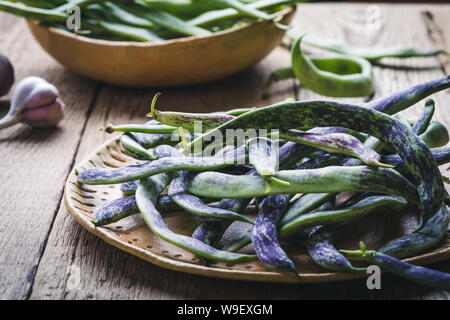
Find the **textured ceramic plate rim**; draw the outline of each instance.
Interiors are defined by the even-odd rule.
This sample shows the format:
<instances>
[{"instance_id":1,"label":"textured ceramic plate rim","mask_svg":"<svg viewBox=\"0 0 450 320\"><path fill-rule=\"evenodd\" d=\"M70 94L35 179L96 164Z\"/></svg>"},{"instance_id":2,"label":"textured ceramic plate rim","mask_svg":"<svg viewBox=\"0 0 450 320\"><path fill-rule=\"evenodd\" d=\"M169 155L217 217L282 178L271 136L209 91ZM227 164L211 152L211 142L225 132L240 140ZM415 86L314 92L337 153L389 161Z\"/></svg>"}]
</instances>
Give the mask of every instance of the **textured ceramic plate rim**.
<instances>
[{"instance_id":1,"label":"textured ceramic plate rim","mask_svg":"<svg viewBox=\"0 0 450 320\"><path fill-rule=\"evenodd\" d=\"M70 188L71 180L76 180L76 176L75 172L76 168L84 165L93 166L87 164L89 160L96 157L98 153L105 150L108 145L117 144L119 137L115 137L108 140L99 147L87 157L74 167L69 175L65 185L64 196L65 205L71 216L83 227L109 244L158 266L170 270L183 272L191 274L224 279L263 282L288 283L316 283L340 281L346 280L363 278L367 276L365 272L357 273L344 273L338 272L316 273L299 273L299 279L292 275L284 273L267 271L263 272L257 271L236 270L231 267L228 269L221 267L217 267L194 264L157 254L149 250L145 250L127 242L116 239L108 234L108 229L101 227L95 227L82 211L76 208L70 199ZM429 252L410 258L404 260L404 261L419 265L427 264L446 260L450 258L450 246L446 247L443 240L440 246Z\"/></svg>"}]
</instances>

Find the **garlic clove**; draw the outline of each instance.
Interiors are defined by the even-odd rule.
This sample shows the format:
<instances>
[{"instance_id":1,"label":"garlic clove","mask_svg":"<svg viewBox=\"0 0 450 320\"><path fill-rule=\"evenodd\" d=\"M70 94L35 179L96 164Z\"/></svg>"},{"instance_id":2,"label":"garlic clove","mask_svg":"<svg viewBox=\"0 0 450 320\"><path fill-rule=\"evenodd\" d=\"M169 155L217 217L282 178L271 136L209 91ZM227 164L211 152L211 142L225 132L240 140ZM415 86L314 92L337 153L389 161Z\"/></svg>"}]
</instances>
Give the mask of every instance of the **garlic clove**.
<instances>
[{"instance_id":1,"label":"garlic clove","mask_svg":"<svg viewBox=\"0 0 450 320\"><path fill-rule=\"evenodd\" d=\"M29 125L33 127L45 128L48 127L56 126L63 117L63 105L61 99L57 98L49 103L44 105L27 108L22 111L22 117L24 122Z\"/></svg>"}]
</instances>

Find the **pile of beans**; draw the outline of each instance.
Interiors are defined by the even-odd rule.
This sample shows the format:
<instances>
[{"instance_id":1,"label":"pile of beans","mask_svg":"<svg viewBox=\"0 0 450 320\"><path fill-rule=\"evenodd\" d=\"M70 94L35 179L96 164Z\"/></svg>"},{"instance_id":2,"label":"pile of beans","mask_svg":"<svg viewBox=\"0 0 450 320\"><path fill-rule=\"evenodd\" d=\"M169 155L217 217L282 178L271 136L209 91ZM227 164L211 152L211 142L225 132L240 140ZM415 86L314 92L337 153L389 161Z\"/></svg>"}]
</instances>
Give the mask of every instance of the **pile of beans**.
<instances>
[{"instance_id":1,"label":"pile of beans","mask_svg":"<svg viewBox=\"0 0 450 320\"><path fill-rule=\"evenodd\" d=\"M450 289L450 275L411 265L399 260L422 253L437 245L445 237L450 215L445 204L448 198L438 166L450 162L450 148L444 146L450 141L447 129L439 122L433 120L434 100L428 99L419 119L406 119L398 113L434 93L450 87L450 75L362 105L356 105L327 101L288 101L261 108L237 109L225 112L202 114L157 111L154 98L150 115L154 119L144 125L127 124L107 127L106 132L124 132L120 140L125 151L143 163L120 168L94 168L77 172L79 183L92 185L105 184L120 184L125 196L101 206L94 211L93 222L96 226L110 224L130 215L140 213L151 230L160 237L203 258L220 261L235 262L257 258L270 269L297 273L293 262L282 248L286 241L305 246L313 260L326 269L343 272L359 272L365 268L352 266L351 259L374 263L414 281L446 289ZM358 251L338 250L333 243L334 235L343 224L354 223L371 212L379 211L384 208L392 212L416 208L421 217L416 231L390 241L376 251L367 250L364 243ZM160 212L181 210L205 219L191 236L176 234L167 227ZM272 130L267 135L248 138L238 144L220 141L217 137L231 129L243 131ZM234 220L248 225L239 238L218 246L219 240ZM254 219L241 215L250 203L257 203L258 213ZM251 243L257 255L238 253L240 249ZM342 192L352 193L345 201L337 201ZM203 132L192 132L199 121L203 126ZM214 141L205 148L207 141Z\"/></svg>"}]
</instances>

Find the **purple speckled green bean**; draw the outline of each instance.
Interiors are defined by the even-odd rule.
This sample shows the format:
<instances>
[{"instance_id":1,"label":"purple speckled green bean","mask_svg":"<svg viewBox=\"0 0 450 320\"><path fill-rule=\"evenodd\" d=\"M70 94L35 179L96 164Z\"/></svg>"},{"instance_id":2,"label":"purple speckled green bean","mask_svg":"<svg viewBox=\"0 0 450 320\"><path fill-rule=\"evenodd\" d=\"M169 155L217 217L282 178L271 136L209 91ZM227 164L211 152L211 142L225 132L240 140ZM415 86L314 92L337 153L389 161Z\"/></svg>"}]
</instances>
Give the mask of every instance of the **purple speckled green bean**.
<instances>
[{"instance_id":1,"label":"purple speckled green bean","mask_svg":"<svg viewBox=\"0 0 450 320\"><path fill-rule=\"evenodd\" d=\"M366 268L357 268L352 265L349 260L345 257L334 247L331 233L327 227L323 226L317 226L312 230L307 239L307 249L309 254L314 261L321 266L332 271L347 272L364 271Z\"/></svg>"},{"instance_id":2,"label":"purple speckled green bean","mask_svg":"<svg viewBox=\"0 0 450 320\"><path fill-rule=\"evenodd\" d=\"M434 114L435 108L435 104L433 100L429 98L426 102L423 110L422 113L418 119L414 124L412 128L412 130L416 135L420 135L425 132L429 125Z\"/></svg>"},{"instance_id":3,"label":"purple speckled green bean","mask_svg":"<svg viewBox=\"0 0 450 320\"><path fill-rule=\"evenodd\" d=\"M402 259L414 256L435 246L445 237L449 222L449 212L445 204L443 205L436 215L427 221L422 228L414 232L390 241L377 251L397 258Z\"/></svg>"},{"instance_id":4,"label":"purple speckled green bean","mask_svg":"<svg viewBox=\"0 0 450 320\"><path fill-rule=\"evenodd\" d=\"M419 266L416 266L405 262L386 254L379 252L366 249L365 245L361 242L360 244L361 250L342 250L340 251L348 255L350 259L355 258L359 260L363 259L369 263L378 265L387 270L399 276L422 285L429 286L443 290L450 291L450 273L442 272Z\"/></svg>"},{"instance_id":5,"label":"purple speckled green bean","mask_svg":"<svg viewBox=\"0 0 450 320\"><path fill-rule=\"evenodd\" d=\"M149 186L149 181L142 180L136 192L136 198L139 209L146 223L153 232L161 238L188 251L205 258L212 260L230 262L236 262L250 260L255 258L255 255L239 254L218 250L194 238L174 233L168 228L160 214L157 210L154 204L158 195L150 185ZM154 178L153 176L150 180Z\"/></svg>"},{"instance_id":6,"label":"purple speckled green bean","mask_svg":"<svg viewBox=\"0 0 450 320\"><path fill-rule=\"evenodd\" d=\"M92 223L96 226L107 225L118 221L131 215L139 213L139 210L137 206L134 194L129 196L113 200L103 205L98 206L94 211L93 216ZM179 210L180 208L169 196L165 195L159 195L156 206L158 210L165 212Z\"/></svg>"},{"instance_id":7,"label":"purple speckled green bean","mask_svg":"<svg viewBox=\"0 0 450 320\"><path fill-rule=\"evenodd\" d=\"M291 196L290 194L284 194L282 195L272 195L265 198L259 203L259 212L256 218L251 235L252 242L258 257L261 262L268 267L280 271L288 271L297 274L294 264L282 248L278 240L277 233L278 222Z\"/></svg>"},{"instance_id":8,"label":"purple speckled green bean","mask_svg":"<svg viewBox=\"0 0 450 320\"><path fill-rule=\"evenodd\" d=\"M347 155L358 158L368 165L371 165L385 167L391 167L380 162L380 155L353 136L345 133L337 133L321 134L298 131L299 130L291 130L287 132L280 133L279 136L282 139L295 142L301 144L303 144L323 150L330 153L338 153Z\"/></svg>"},{"instance_id":9,"label":"purple speckled green bean","mask_svg":"<svg viewBox=\"0 0 450 320\"><path fill-rule=\"evenodd\" d=\"M120 168L94 168L83 171L78 174L78 181L85 184L95 185L102 184L112 184L121 183L138 179L142 179L159 173L186 170L195 170L199 171L216 169L239 163L243 163L246 158L246 152L245 147L235 149L231 150L221 155L212 157L176 157L178 156L167 157L137 165L132 165Z\"/></svg>"}]
</instances>

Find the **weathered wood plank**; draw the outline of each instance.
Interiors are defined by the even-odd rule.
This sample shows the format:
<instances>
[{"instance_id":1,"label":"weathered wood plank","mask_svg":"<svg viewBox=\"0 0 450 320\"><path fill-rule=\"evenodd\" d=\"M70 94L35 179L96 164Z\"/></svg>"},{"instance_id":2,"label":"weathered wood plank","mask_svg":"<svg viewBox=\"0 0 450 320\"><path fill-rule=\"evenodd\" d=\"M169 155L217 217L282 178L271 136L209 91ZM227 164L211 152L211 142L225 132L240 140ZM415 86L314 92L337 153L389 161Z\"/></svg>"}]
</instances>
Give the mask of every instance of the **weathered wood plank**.
<instances>
[{"instance_id":1,"label":"weathered wood plank","mask_svg":"<svg viewBox=\"0 0 450 320\"><path fill-rule=\"evenodd\" d=\"M9 56L15 68L17 81L29 75L41 76L56 84L66 105L65 118L57 129L35 130L20 124L0 132L0 146L2 153L0 164L0 179L3 183L0 210L2 217L0 224L0 241L2 248L0 255L0 299L23 299L27 297L31 286L55 216L61 202L63 182L69 173L86 120L86 116L93 94L94 83L78 77L65 70L44 53L34 41L27 30L24 22L12 16L0 13L0 51ZM7 111L1 110L2 115Z\"/></svg>"},{"instance_id":2,"label":"weathered wood plank","mask_svg":"<svg viewBox=\"0 0 450 320\"><path fill-rule=\"evenodd\" d=\"M36 299L186 299L315 299L363 299L407 299L435 297L442 295L439 291L424 289L392 275L383 276L381 291L367 291L364 279L340 283L305 285L268 284L218 280L169 271L159 268L110 246L82 229L68 214L62 204L57 215L35 279L31 298ZM289 62L288 53L279 49L258 67L233 77L206 85L163 90L163 95L158 104L158 108L171 110L176 107L186 111L210 111L214 108L227 106L231 107L260 106L294 95L290 81L274 86L274 95L270 101L259 100L262 86L268 73L277 67L286 66ZM88 123L76 159L77 163L108 137L97 130L109 122L119 123L131 121L144 122L142 115L148 110L150 99L157 90L140 90L106 87L99 95ZM411 44L424 43L431 45L430 41L420 20L418 7L398 7L394 9L384 10L386 24L379 40L379 34L372 34L365 44L382 43L397 43L405 38ZM297 22L306 24L313 29L347 41L358 41L349 30L342 31L342 21L337 28L331 23L340 15L344 21L352 21L343 12L350 12L357 21L366 5L332 6L328 5L302 5ZM376 68L377 83L380 83L379 94L388 94L414 84L442 76L435 60L424 61L412 60L405 63L410 66L427 64L433 71L414 70L393 70L382 68ZM78 267L81 273L79 288L73 289L70 285L71 279L75 274ZM314 94L300 87L297 97L303 99L318 98ZM449 270L449 263L435 265L442 270ZM437 96L436 100L440 105L445 97ZM387 61L398 64L405 61ZM415 28L419 29L416 36Z\"/></svg>"}]
</instances>

